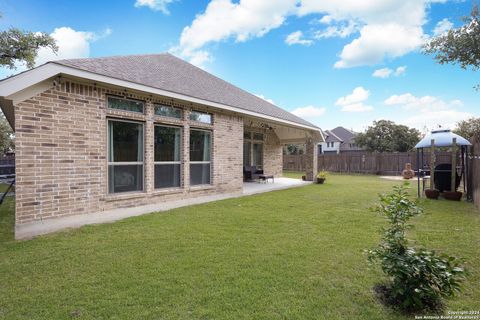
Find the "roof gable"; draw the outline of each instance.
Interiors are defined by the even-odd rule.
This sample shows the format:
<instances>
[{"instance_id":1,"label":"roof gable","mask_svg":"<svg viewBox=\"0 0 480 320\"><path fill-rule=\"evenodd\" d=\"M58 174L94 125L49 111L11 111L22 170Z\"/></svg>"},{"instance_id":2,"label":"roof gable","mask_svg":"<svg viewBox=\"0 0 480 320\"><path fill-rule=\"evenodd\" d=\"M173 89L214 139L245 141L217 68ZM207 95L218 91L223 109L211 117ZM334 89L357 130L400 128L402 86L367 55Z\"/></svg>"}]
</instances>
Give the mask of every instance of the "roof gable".
<instances>
[{"instance_id":1,"label":"roof gable","mask_svg":"<svg viewBox=\"0 0 480 320\"><path fill-rule=\"evenodd\" d=\"M342 141L347 142L351 140L355 137L355 133L341 126L340 126L330 130L333 133L342 140Z\"/></svg>"},{"instance_id":2,"label":"roof gable","mask_svg":"<svg viewBox=\"0 0 480 320\"><path fill-rule=\"evenodd\" d=\"M338 137L332 130L325 130L326 135L325 142L343 142L343 140Z\"/></svg>"}]
</instances>

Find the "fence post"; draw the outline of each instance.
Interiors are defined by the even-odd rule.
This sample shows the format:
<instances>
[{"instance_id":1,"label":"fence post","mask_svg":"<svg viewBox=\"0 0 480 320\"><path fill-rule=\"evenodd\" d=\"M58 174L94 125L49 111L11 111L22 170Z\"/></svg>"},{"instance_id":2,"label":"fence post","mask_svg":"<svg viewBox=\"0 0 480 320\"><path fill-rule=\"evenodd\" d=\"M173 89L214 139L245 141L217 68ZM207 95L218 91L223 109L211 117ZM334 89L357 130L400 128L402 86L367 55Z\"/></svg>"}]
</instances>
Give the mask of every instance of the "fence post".
<instances>
[{"instance_id":1,"label":"fence post","mask_svg":"<svg viewBox=\"0 0 480 320\"><path fill-rule=\"evenodd\" d=\"M457 148L456 139L455 136L452 140L452 150L451 177L451 189L449 189L453 192L456 191L456 154Z\"/></svg>"}]
</instances>

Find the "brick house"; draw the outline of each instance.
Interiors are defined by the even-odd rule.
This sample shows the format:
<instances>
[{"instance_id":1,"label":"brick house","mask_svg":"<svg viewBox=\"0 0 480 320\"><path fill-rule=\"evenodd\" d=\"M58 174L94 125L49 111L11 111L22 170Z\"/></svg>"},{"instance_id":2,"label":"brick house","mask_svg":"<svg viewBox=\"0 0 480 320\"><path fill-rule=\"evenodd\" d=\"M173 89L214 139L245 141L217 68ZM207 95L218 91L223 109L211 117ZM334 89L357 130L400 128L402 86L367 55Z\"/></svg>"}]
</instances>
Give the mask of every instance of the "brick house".
<instances>
[{"instance_id":1,"label":"brick house","mask_svg":"<svg viewBox=\"0 0 480 320\"><path fill-rule=\"evenodd\" d=\"M16 133L16 237L20 238L33 233L46 233L54 221L62 221L64 227L83 225L95 214L113 214L124 208L138 208L131 215L153 212L153 204L208 195L241 193L243 186L243 166L254 165L262 168L266 174L280 176L282 172L282 146L287 143L306 143L310 159L306 178L312 180L316 171L316 144L324 139L319 128L268 102L236 87L170 54L157 54L53 61L0 82L0 106ZM76 220L64 220L73 215Z\"/></svg>"}]
</instances>

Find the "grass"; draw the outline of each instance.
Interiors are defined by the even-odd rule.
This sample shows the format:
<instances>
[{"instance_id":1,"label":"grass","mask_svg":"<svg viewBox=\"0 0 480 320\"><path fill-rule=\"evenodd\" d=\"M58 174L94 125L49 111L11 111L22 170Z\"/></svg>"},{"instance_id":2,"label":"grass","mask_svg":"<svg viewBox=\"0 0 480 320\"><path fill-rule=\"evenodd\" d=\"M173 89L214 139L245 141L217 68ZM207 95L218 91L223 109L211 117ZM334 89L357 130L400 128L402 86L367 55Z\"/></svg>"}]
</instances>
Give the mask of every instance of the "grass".
<instances>
[{"instance_id":1,"label":"grass","mask_svg":"<svg viewBox=\"0 0 480 320\"><path fill-rule=\"evenodd\" d=\"M383 279L380 270L368 266L362 250L378 243L379 229L384 223L381 217L369 211L379 192L387 191L397 182L384 180L371 176L330 175L325 185L315 185L205 204L127 219L116 223L85 227L25 241L13 241L11 232L13 202L10 198L0 209L0 319L308 319L409 319L382 306L374 297L372 287ZM447 302L447 311L480 310L480 269L478 258L480 254L480 213L469 202L425 201L421 202L426 213L412 220L417 225L410 234L419 244L467 259L470 272L462 293Z\"/></svg>"}]
</instances>

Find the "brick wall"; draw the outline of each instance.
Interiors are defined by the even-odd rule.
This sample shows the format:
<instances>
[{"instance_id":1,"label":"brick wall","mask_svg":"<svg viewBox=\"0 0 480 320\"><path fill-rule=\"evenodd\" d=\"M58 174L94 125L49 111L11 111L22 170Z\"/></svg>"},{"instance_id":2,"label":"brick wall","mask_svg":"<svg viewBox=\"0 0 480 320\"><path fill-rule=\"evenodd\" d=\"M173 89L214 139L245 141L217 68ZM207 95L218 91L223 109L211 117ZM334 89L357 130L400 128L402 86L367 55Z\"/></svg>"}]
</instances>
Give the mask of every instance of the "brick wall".
<instances>
[{"instance_id":1,"label":"brick wall","mask_svg":"<svg viewBox=\"0 0 480 320\"><path fill-rule=\"evenodd\" d=\"M195 123L188 120L188 112L192 108L213 113L207 107L160 97L144 96L113 89L65 81L61 84L15 106L16 156L17 183L16 188L16 224L69 215L96 212L117 208L141 205L223 192L241 192L242 185L243 119L239 116L220 113L213 114L213 125ZM183 188L154 190L153 175L153 137L154 123L163 123L183 127L183 157L188 160L189 134L190 127L196 127L213 131L212 186L189 187L189 165L187 160L182 167ZM145 185L144 192L123 194L108 194L107 159L107 121L110 117L140 121L144 123L145 137L144 163L145 175ZM106 98L108 94L120 95L145 101L145 114L137 114L125 111L106 109ZM184 109L184 119L178 120L155 116L153 110L153 102L167 103Z\"/></svg>"},{"instance_id":2,"label":"brick wall","mask_svg":"<svg viewBox=\"0 0 480 320\"><path fill-rule=\"evenodd\" d=\"M268 130L266 136L264 146L264 172L269 175L273 175L277 177L281 176L283 171L283 147L280 143L279 139L273 130Z\"/></svg>"}]
</instances>

